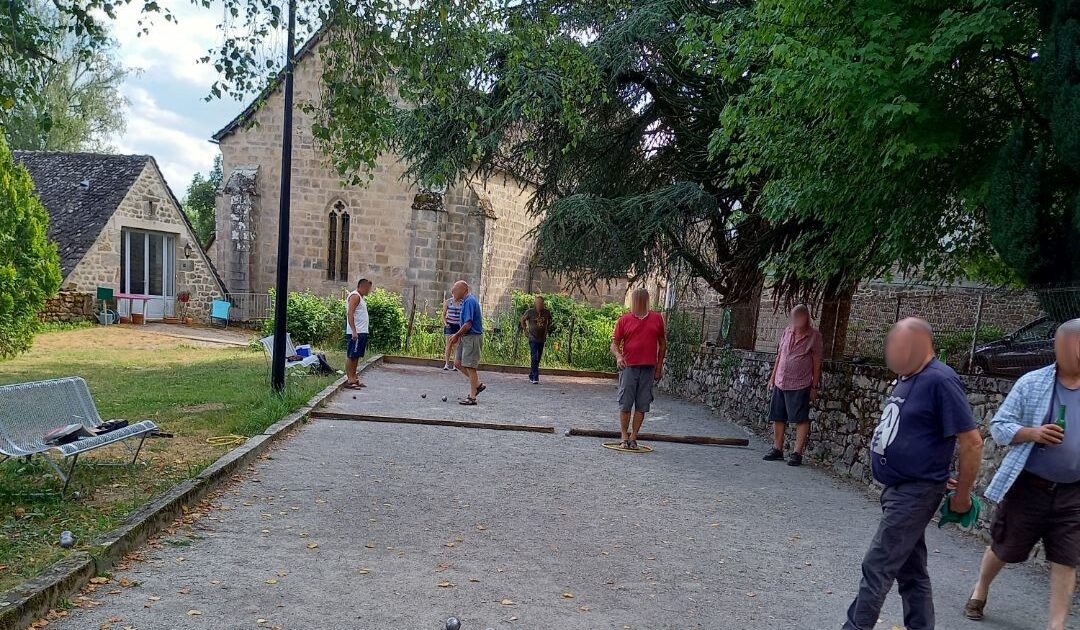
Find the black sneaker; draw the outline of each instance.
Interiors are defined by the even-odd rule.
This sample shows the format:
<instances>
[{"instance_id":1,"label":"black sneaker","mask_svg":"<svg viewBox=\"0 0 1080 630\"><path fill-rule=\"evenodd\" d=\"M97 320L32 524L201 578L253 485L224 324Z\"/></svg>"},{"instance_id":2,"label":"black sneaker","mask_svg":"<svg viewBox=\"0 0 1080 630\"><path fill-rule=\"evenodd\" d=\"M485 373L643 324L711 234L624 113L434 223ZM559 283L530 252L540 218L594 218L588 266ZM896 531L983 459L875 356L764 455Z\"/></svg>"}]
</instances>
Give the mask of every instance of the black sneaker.
<instances>
[{"instance_id":1,"label":"black sneaker","mask_svg":"<svg viewBox=\"0 0 1080 630\"><path fill-rule=\"evenodd\" d=\"M782 461L784 458L784 453L780 450L773 448L768 454L763 457L763 461Z\"/></svg>"},{"instance_id":2,"label":"black sneaker","mask_svg":"<svg viewBox=\"0 0 1080 630\"><path fill-rule=\"evenodd\" d=\"M787 462L788 466L797 467L802 465L803 461L803 457L801 453L795 452L794 451Z\"/></svg>"}]
</instances>

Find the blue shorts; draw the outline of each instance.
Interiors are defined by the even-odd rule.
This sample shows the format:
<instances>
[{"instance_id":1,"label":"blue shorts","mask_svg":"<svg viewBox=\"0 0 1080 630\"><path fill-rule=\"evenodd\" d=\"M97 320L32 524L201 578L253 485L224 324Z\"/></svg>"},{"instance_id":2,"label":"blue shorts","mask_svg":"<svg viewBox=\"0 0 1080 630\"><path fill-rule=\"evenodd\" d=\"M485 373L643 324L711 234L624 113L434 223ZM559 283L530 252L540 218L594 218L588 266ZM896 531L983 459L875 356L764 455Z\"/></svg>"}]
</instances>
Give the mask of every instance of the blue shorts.
<instances>
[{"instance_id":1,"label":"blue shorts","mask_svg":"<svg viewBox=\"0 0 1080 630\"><path fill-rule=\"evenodd\" d=\"M357 360L364 357L368 340L368 333L360 333L354 341L352 334L347 335L347 355L348 359Z\"/></svg>"},{"instance_id":2,"label":"blue shorts","mask_svg":"<svg viewBox=\"0 0 1080 630\"><path fill-rule=\"evenodd\" d=\"M460 324L446 324L444 328L444 336L451 336L457 333L460 329Z\"/></svg>"}]
</instances>

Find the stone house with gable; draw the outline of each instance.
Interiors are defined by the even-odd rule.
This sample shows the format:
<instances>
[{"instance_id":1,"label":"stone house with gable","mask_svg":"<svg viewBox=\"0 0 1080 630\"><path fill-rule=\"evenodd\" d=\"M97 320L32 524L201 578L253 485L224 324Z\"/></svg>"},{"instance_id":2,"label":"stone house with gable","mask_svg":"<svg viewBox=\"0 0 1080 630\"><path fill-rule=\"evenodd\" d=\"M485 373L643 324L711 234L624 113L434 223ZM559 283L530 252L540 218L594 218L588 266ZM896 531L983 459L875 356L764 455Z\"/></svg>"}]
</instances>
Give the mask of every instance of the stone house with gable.
<instances>
[{"instance_id":1,"label":"stone house with gable","mask_svg":"<svg viewBox=\"0 0 1080 630\"><path fill-rule=\"evenodd\" d=\"M534 264L534 240L529 234L539 220L527 211L531 184L505 171L486 179L468 178L441 192L422 191L401 178L406 167L397 156L385 155L378 161L373 180L365 188L345 185L311 134L312 119L302 105L318 102L321 92L322 63L317 50L318 35L298 51L294 77L295 102L293 140L289 276L291 289L338 297L361 277L372 279L375 285L402 294L408 309L413 301L421 312L435 313L449 294L449 286L459 278L468 281L488 313L508 308L513 290L562 292L562 287ZM267 293L275 284L284 97L281 88L268 90L213 136L223 158L224 183L218 197L216 235L210 252L235 303ZM624 285L585 295L595 302L624 300Z\"/></svg>"},{"instance_id":2,"label":"stone house with gable","mask_svg":"<svg viewBox=\"0 0 1080 630\"><path fill-rule=\"evenodd\" d=\"M48 303L41 315L46 321L71 321L93 318L95 297L98 287L112 288L114 292L150 296L145 304L147 320L167 319L187 315L198 321L207 321L211 300L224 296L224 287L206 253L201 248L178 200L167 185L153 156L14 151L15 161L27 169L34 183L36 193L50 216L48 236L58 247L63 280L59 296ZM138 314L144 306L121 300L118 306L123 317L131 307Z\"/></svg>"}]
</instances>

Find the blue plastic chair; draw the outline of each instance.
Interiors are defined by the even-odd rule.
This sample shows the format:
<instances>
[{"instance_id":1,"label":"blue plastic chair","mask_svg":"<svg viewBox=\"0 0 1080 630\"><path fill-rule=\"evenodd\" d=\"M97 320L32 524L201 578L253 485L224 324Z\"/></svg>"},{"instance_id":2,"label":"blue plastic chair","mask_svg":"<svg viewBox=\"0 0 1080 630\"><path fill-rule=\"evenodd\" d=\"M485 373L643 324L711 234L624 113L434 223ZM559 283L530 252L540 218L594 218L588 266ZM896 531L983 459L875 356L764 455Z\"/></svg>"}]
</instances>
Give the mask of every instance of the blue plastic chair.
<instances>
[{"instance_id":1,"label":"blue plastic chair","mask_svg":"<svg viewBox=\"0 0 1080 630\"><path fill-rule=\"evenodd\" d=\"M212 326L218 320L224 323L224 328L228 328L229 318L229 314L232 306L230 302L222 300L213 300L211 307L210 322Z\"/></svg>"}]
</instances>

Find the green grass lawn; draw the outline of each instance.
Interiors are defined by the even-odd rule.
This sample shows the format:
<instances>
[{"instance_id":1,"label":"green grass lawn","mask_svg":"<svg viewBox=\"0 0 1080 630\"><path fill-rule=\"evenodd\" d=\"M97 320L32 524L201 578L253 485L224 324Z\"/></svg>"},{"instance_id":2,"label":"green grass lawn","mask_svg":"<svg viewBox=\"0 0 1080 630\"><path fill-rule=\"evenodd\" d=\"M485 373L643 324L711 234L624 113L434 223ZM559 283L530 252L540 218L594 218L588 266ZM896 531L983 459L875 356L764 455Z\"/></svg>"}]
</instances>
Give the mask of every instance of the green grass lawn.
<instances>
[{"instance_id":1,"label":"green grass lawn","mask_svg":"<svg viewBox=\"0 0 1080 630\"><path fill-rule=\"evenodd\" d=\"M137 467L95 467L93 460L117 461L128 453L122 446L107 447L80 462L67 498L60 498L60 483L45 464L10 460L0 466L0 593L33 576L65 554L57 544L61 530L72 530L81 546L116 525L134 509L181 480L192 476L232 447L207 444L208 437L235 434L245 436L258 434L336 379L292 372L284 396L270 393L267 362L263 352L143 333L130 327L113 326L40 334L31 353L0 363L0 384L71 376L86 378L103 419L151 420L176 437L148 439ZM330 352L330 363L343 368L344 358L340 352Z\"/></svg>"}]
</instances>

